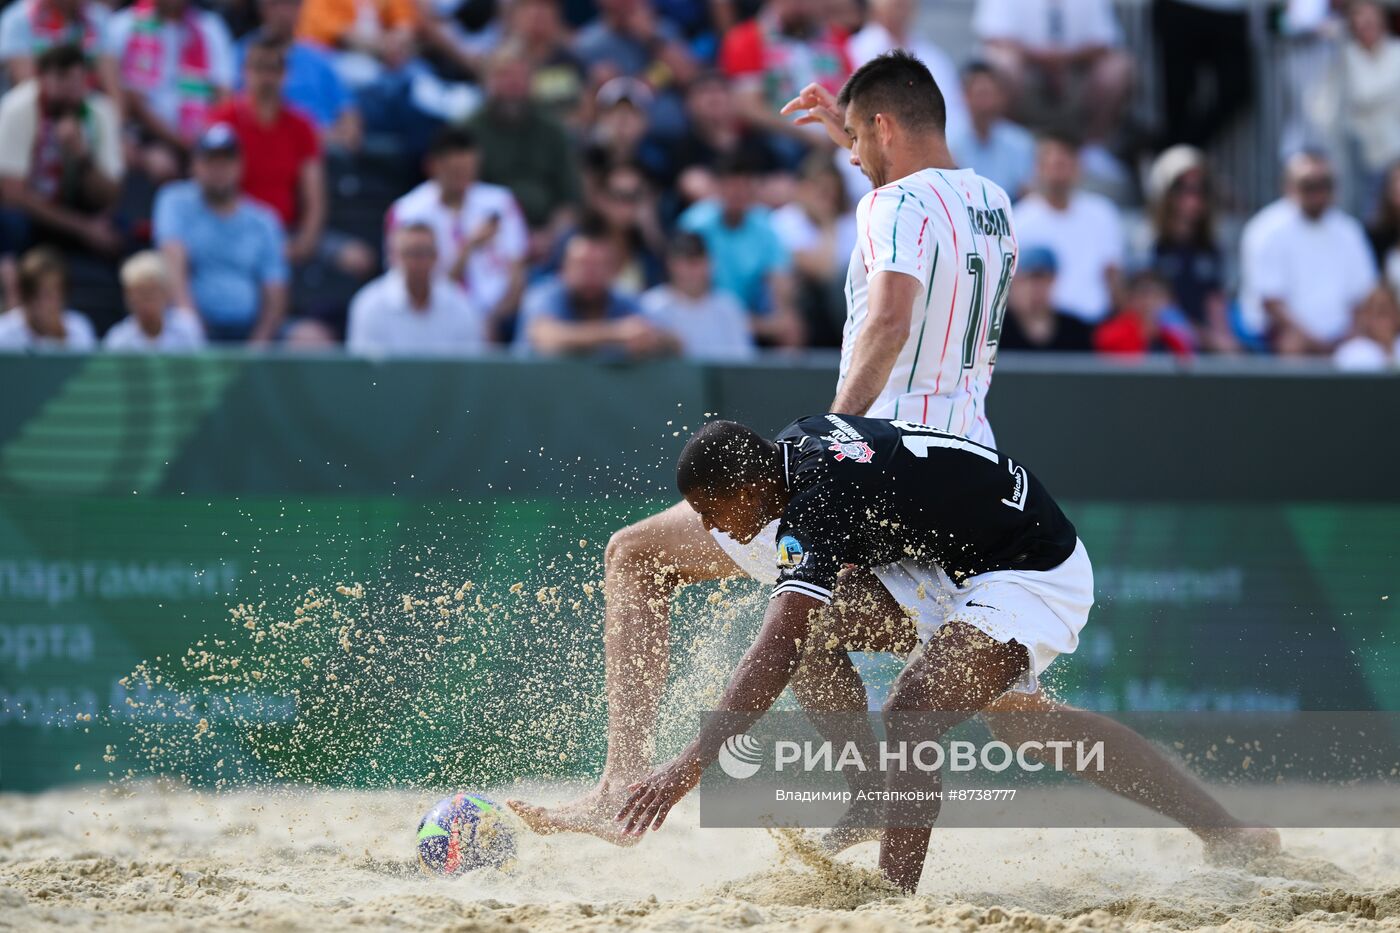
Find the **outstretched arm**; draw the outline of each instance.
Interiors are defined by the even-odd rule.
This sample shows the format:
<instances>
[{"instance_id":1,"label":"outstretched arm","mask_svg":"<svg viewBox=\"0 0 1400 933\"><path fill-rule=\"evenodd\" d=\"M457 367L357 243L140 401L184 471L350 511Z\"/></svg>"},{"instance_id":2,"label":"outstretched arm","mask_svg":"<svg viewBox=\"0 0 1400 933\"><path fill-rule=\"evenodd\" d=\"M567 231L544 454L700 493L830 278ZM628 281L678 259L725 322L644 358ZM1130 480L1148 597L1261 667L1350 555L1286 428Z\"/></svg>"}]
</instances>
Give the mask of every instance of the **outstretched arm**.
<instances>
[{"instance_id":1,"label":"outstretched arm","mask_svg":"<svg viewBox=\"0 0 1400 933\"><path fill-rule=\"evenodd\" d=\"M661 826L672 807L697 785L705 768L715 760L724 741L736 730L743 730L768 710L789 682L800 659L809 628L810 614L824 605L818 599L792 592L781 593L770 601L760 632L729 682L719 706L720 711L748 714L735 717L711 717L697 737L673 760L630 788L631 795L615 819L625 823L625 832L638 835Z\"/></svg>"}]
</instances>

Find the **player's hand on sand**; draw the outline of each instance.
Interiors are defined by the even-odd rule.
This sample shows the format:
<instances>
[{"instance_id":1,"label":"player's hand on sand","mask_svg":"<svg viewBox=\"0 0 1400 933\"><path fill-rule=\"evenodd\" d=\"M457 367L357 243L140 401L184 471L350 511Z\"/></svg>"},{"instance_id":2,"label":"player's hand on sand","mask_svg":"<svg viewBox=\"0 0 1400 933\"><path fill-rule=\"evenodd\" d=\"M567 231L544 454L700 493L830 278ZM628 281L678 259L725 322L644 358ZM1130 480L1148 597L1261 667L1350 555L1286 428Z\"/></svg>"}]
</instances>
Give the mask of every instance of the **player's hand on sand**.
<instances>
[{"instance_id":1,"label":"player's hand on sand","mask_svg":"<svg viewBox=\"0 0 1400 933\"><path fill-rule=\"evenodd\" d=\"M699 783L702 770L692 759L677 758L641 781L629 785L629 797L615 818L617 822L623 823L623 833L640 836L649 829L655 830L660 828L670 810Z\"/></svg>"},{"instance_id":2,"label":"player's hand on sand","mask_svg":"<svg viewBox=\"0 0 1400 933\"><path fill-rule=\"evenodd\" d=\"M838 146L845 149L851 148L851 140L845 129L844 113L838 106L834 95L820 84L812 83L807 86L781 109L781 115L801 114L794 122L799 126L819 123L825 128L830 139Z\"/></svg>"}]
</instances>

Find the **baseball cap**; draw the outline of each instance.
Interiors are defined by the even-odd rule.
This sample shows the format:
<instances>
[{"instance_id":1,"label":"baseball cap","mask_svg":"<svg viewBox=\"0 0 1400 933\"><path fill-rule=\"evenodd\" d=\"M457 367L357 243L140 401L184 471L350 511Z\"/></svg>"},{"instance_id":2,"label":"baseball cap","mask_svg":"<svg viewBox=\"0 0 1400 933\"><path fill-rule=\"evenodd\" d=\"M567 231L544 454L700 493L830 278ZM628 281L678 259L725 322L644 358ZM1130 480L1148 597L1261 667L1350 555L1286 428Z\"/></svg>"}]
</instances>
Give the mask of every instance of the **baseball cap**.
<instances>
[{"instance_id":1,"label":"baseball cap","mask_svg":"<svg viewBox=\"0 0 1400 933\"><path fill-rule=\"evenodd\" d=\"M602 85L597 92L596 101L600 109L609 109L621 102L627 102L642 110L648 109L654 96L649 87L638 79L626 76L620 76L609 80Z\"/></svg>"},{"instance_id":2,"label":"baseball cap","mask_svg":"<svg viewBox=\"0 0 1400 933\"><path fill-rule=\"evenodd\" d=\"M1017 267L1019 273L1029 275L1043 274L1054 275L1058 270L1058 262L1053 251L1046 247L1040 246L1032 246L1023 251L1020 256Z\"/></svg>"},{"instance_id":3,"label":"baseball cap","mask_svg":"<svg viewBox=\"0 0 1400 933\"><path fill-rule=\"evenodd\" d=\"M199 154L236 154L241 150L238 138L232 127L225 123L217 123L207 128L196 141L195 151Z\"/></svg>"}]
</instances>

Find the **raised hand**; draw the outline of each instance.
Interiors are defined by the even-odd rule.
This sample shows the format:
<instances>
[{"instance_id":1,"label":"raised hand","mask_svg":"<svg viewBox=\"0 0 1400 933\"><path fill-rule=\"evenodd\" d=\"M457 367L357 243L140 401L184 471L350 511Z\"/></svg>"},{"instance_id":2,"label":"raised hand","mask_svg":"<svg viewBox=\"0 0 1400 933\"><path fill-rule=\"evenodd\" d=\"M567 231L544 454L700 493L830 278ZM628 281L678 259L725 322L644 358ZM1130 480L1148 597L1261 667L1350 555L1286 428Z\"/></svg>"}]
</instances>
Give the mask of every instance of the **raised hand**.
<instances>
[{"instance_id":1,"label":"raised hand","mask_svg":"<svg viewBox=\"0 0 1400 933\"><path fill-rule=\"evenodd\" d=\"M851 141L845 129L844 112L838 106L834 95L819 84L811 83L781 109L781 115L802 114L793 122L799 126L819 123L825 128L830 139L841 148L850 149Z\"/></svg>"}]
</instances>

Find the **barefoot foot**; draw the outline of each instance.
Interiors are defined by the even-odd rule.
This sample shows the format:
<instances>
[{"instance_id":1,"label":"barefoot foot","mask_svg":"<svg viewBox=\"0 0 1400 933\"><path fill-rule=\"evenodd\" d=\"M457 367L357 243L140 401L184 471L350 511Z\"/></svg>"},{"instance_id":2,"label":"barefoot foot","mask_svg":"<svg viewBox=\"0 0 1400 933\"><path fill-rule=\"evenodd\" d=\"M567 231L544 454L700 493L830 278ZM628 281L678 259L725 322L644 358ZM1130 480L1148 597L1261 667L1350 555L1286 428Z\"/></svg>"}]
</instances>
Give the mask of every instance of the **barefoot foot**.
<instances>
[{"instance_id":1,"label":"barefoot foot","mask_svg":"<svg viewBox=\"0 0 1400 933\"><path fill-rule=\"evenodd\" d=\"M854 846L871 841L880 841L882 834L882 809L880 804L868 804L854 803L834 826L823 836L820 844L823 850L834 855Z\"/></svg>"},{"instance_id":2,"label":"barefoot foot","mask_svg":"<svg viewBox=\"0 0 1400 933\"><path fill-rule=\"evenodd\" d=\"M636 844L642 837L638 835L628 835L614 818L627 798L623 794L610 793L606 788L600 787L577 799L554 807L543 807L512 799L506 803L533 832L545 835L560 833L580 833L594 836L619 846L627 847Z\"/></svg>"}]
</instances>

